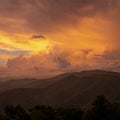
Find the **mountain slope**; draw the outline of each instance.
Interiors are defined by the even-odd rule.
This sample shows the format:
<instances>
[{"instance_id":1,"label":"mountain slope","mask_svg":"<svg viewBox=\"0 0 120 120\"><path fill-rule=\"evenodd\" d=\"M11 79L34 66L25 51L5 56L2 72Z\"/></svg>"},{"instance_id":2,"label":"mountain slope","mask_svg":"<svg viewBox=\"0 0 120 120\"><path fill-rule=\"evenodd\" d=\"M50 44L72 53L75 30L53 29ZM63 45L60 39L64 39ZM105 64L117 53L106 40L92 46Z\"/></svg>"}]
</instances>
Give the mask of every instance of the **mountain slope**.
<instances>
[{"instance_id":1,"label":"mountain slope","mask_svg":"<svg viewBox=\"0 0 120 120\"><path fill-rule=\"evenodd\" d=\"M55 81L43 87L40 86L40 85L36 87L33 85L34 87L31 86L31 88L20 88L7 91L4 92L0 94L0 106L2 109L5 105L10 104L21 104L26 107L29 107L38 104L42 104L61 105L81 105L81 106L89 104L96 96L100 95L104 95L112 100L120 100L120 86L119 88L120 82L120 73L103 71L97 70L93 70L95 71L87 71L72 73L68 73L61 75L55 77L48 80Z\"/></svg>"},{"instance_id":2,"label":"mountain slope","mask_svg":"<svg viewBox=\"0 0 120 120\"><path fill-rule=\"evenodd\" d=\"M8 91L9 90L19 88L42 88L46 87L51 84L55 82L56 81L56 77L57 77L57 81L59 78L59 76L53 77L55 78L45 79L36 79L32 78L30 79L31 78L17 79L12 79L14 80L10 79L12 80L2 81L1 79L0 86L0 92Z\"/></svg>"}]
</instances>

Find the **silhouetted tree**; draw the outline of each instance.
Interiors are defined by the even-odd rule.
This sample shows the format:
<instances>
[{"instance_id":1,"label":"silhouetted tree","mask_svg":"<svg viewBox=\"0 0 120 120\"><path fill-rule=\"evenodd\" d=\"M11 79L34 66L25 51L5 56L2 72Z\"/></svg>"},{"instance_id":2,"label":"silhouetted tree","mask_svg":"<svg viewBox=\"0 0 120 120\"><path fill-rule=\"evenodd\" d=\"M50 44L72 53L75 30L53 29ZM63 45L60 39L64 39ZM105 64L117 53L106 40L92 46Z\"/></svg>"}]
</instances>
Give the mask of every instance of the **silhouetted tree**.
<instances>
[{"instance_id":1,"label":"silhouetted tree","mask_svg":"<svg viewBox=\"0 0 120 120\"><path fill-rule=\"evenodd\" d=\"M13 107L15 106L6 106L5 109L5 115L4 113L0 115L0 120L120 120L120 104L118 103L112 103L109 101L103 96L98 96L96 100L93 103L89 109L82 110L78 107L68 107L54 108L50 106L42 105L38 105L31 109L27 113L20 105Z\"/></svg>"},{"instance_id":2,"label":"silhouetted tree","mask_svg":"<svg viewBox=\"0 0 120 120\"><path fill-rule=\"evenodd\" d=\"M57 116L55 110L54 108L53 110L53 108L49 106L42 105L40 106L36 106L32 109L30 110L31 114L31 119L34 120L57 120Z\"/></svg>"},{"instance_id":3,"label":"silhouetted tree","mask_svg":"<svg viewBox=\"0 0 120 120\"><path fill-rule=\"evenodd\" d=\"M7 117L5 115L1 114L0 115L0 120L7 120Z\"/></svg>"},{"instance_id":4,"label":"silhouetted tree","mask_svg":"<svg viewBox=\"0 0 120 120\"><path fill-rule=\"evenodd\" d=\"M57 110L58 114L62 120L81 120L83 113L83 112L80 108L76 108L73 107L69 108L61 108Z\"/></svg>"},{"instance_id":5,"label":"silhouetted tree","mask_svg":"<svg viewBox=\"0 0 120 120\"><path fill-rule=\"evenodd\" d=\"M22 107L19 105L14 107L12 106L6 106L5 109L5 113L7 117L8 120L30 120L30 116L29 116L27 112L26 114L26 111L22 108L24 107Z\"/></svg>"},{"instance_id":6,"label":"silhouetted tree","mask_svg":"<svg viewBox=\"0 0 120 120\"><path fill-rule=\"evenodd\" d=\"M114 104L110 103L104 96L98 96L97 98L92 105L92 107L88 110L87 111L84 115L83 118L83 120L120 120L120 110L119 110L120 108Z\"/></svg>"},{"instance_id":7,"label":"silhouetted tree","mask_svg":"<svg viewBox=\"0 0 120 120\"><path fill-rule=\"evenodd\" d=\"M120 103L113 103L111 109L109 113L109 117L108 115L109 119L110 120L120 120Z\"/></svg>"}]
</instances>

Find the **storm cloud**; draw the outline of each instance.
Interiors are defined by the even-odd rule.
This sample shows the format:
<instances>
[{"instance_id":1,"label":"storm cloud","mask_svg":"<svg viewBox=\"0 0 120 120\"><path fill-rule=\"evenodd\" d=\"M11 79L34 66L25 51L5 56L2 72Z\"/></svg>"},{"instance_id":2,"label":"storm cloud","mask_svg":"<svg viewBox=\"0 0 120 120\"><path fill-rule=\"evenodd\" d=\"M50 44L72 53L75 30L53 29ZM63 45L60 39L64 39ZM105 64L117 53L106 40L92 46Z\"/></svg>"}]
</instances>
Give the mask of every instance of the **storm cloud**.
<instances>
[{"instance_id":1,"label":"storm cloud","mask_svg":"<svg viewBox=\"0 0 120 120\"><path fill-rule=\"evenodd\" d=\"M78 71L86 69L94 69L115 70L119 68L120 64L120 33L119 35L120 27L120 0L0 0L0 62L1 66L6 61L6 68L8 71L12 71L18 75L19 75L21 70L21 75L37 75L46 73L48 74L56 72L58 73L70 71ZM11 56L10 58L5 56L7 55Z\"/></svg>"},{"instance_id":2,"label":"storm cloud","mask_svg":"<svg viewBox=\"0 0 120 120\"><path fill-rule=\"evenodd\" d=\"M120 8L119 7L117 3L120 1L116 0L102 0L98 1L94 0L16 0L3 0L5 1L0 0L0 17L1 17L0 21L2 21L0 24L0 28L1 26L2 30L6 30L14 32L29 32L27 31L36 32L46 32L46 31L50 32L56 30L62 25L71 25L76 24L77 21L85 17L89 17L94 16L98 14L104 13L107 14L111 9L115 9Z\"/></svg>"}]
</instances>

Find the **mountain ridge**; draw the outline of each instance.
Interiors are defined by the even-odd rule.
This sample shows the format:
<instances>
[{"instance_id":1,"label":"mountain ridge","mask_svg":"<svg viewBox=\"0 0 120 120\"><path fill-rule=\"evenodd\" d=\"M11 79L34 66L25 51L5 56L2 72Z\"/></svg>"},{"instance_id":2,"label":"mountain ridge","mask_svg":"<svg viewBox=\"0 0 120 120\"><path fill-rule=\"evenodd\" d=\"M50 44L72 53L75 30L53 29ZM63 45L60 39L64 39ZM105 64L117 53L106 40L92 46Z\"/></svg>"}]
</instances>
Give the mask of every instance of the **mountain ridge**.
<instances>
[{"instance_id":1,"label":"mountain ridge","mask_svg":"<svg viewBox=\"0 0 120 120\"><path fill-rule=\"evenodd\" d=\"M87 105L97 96L100 95L104 95L112 100L120 100L120 94L119 96L120 90L120 86L119 88L120 82L120 73L108 71L96 70L89 70L87 71L77 72L69 73L65 73L61 75L56 76L52 78L48 79L44 83L44 80L42 81L43 83L40 83L40 80L36 80L35 82L36 82L33 86L26 88L16 88L8 90L5 91L0 93L0 106L1 108L6 105L8 104L12 104L14 105L18 104L22 104L23 106L28 107L38 104L42 104L59 105L78 105L82 106Z\"/></svg>"}]
</instances>

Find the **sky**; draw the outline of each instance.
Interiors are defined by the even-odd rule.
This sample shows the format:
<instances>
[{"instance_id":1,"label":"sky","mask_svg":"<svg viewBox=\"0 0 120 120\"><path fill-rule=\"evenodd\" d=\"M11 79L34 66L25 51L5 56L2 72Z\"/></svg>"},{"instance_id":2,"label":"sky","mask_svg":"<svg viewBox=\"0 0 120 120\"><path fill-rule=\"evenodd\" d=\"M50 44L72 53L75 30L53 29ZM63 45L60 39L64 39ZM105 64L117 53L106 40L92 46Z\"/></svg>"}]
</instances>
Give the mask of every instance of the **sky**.
<instances>
[{"instance_id":1,"label":"sky","mask_svg":"<svg viewBox=\"0 0 120 120\"><path fill-rule=\"evenodd\" d=\"M51 76L62 73L66 72L70 72L86 70L99 69L105 70L120 71L120 13L120 0L0 0L0 77L10 76L33 77L44 77Z\"/></svg>"}]
</instances>

